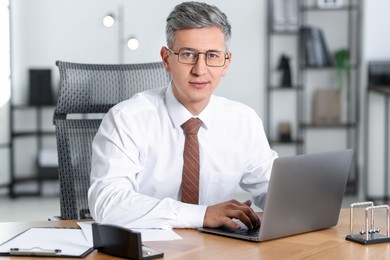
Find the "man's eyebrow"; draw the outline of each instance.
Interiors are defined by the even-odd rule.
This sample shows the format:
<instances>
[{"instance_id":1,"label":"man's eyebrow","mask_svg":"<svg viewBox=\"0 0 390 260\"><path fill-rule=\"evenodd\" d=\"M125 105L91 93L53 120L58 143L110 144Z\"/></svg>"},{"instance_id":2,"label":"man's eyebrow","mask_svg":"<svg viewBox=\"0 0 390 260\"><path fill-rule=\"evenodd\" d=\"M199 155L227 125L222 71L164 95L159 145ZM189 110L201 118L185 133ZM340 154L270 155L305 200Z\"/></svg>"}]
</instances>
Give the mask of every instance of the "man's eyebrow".
<instances>
[{"instance_id":1,"label":"man's eyebrow","mask_svg":"<svg viewBox=\"0 0 390 260\"><path fill-rule=\"evenodd\" d=\"M224 51L213 49L208 50L206 51L215 52L224 52Z\"/></svg>"},{"instance_id":2,"label":"man's eyebrow","mask_svg":"<svg viewBox=\"0 0 390 260\"><path fill-rule=\"evenodd\" d=\"M184 49L186 50L199 51L197 49L188 47L183 47L181 48L179 49L182 50Z\"/></svg>"},{"instance_id":3,"label":"man's eyebrow","mask_svg":"<svg viewBox=\"0 0 390 260\"><path fill-rule=\"evenodd\" d=\"M203 53L203 51L198 50L194 48L188 47L183 47L179 49L184 50L182 49L186 50L190 50ZM208 49L210 50L205 50L204 53L207 52L223 52L225 51L214 49Z\"/></svg>"}]
</instances>

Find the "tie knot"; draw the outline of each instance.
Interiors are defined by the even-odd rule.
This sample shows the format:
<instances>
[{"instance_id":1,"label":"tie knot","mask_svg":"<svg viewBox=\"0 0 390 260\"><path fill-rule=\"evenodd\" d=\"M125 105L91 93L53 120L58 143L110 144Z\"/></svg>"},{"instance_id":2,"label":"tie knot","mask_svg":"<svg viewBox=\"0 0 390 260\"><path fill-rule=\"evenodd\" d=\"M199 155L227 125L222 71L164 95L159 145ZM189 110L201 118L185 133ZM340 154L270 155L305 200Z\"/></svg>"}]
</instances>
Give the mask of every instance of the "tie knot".
<instances>
[{"instance_id":1,"label":"tie knot","mask_svg":"<svg viewBox=\"0 0 390 260\"><path fill-rule=\"evenodd\" d=\"M198 118L191 118L181 125L181 126L183 129L185 134L197 134L199 129L203 122Z\"/></svg>"}]
</instances>

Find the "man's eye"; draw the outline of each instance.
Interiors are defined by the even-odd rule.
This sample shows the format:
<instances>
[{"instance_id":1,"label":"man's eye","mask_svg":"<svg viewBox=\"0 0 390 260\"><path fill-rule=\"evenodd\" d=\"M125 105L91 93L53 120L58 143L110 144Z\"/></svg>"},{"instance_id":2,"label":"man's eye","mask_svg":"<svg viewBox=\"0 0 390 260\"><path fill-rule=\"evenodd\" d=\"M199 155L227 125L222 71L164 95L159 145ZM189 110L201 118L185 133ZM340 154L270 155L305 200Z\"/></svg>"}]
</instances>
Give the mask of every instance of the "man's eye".
<instances>
[{"instance_id":1,"label":"man's eye","mask_svg":"<svg viewBox=\"0 0 390 260\"><path fill-rule=\"evenodd\" d=\"M218 59L220 55L218 52L208 52L207 57L210 59Z\"/></svg>"},{"instance_id":2,"label":"man's eye","mask_svg":"<svg viewBox=\"0 0 390 260\"><path fill-rule=\"evenodd\" d=\"M181 52L180 56L184 58L195 58L196 54L193 52Z\"/></svg>"}]
</instances>

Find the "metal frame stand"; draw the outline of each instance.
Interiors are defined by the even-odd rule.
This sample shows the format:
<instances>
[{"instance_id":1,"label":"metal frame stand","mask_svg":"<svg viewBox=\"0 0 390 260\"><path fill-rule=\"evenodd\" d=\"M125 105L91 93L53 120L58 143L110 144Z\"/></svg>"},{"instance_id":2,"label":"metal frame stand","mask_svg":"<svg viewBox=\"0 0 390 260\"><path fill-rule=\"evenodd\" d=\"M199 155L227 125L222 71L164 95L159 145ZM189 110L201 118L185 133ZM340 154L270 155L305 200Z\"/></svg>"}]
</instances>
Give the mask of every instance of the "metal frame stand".
<instances>
[{"instance_id":1,"label":"metal frame stand","mask_svg":"<svg viewBox=\"0 0 390 260\"><path fill-rule=\"evenodd\" d=\"M351 204L350 209L350 234L346 236L346 240L354 242L365 245L376 244L390 242L390 237L389 214L390 208L388 205L384 205L374 206L374 202L360 202ZM358 206L367 206L365 209L365 229L360 230L358 234L354 234L353 225L354 221L354 208ZM379 210L386 210L386 236L380 233L380 229L374 226L374 211Z\"/></svg>"}]
</instances>

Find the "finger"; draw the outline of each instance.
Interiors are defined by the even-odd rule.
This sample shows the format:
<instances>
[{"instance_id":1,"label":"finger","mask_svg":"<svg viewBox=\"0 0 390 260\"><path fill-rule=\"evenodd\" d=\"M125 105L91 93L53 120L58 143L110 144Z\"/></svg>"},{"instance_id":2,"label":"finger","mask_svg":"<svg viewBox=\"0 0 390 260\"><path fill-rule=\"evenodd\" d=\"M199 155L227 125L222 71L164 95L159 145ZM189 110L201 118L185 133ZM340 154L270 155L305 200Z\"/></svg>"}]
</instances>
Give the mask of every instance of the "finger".
<instances>
[{"instance_id":1,"label":"finger","mask_svg":"<svg viewBox=\"0 0 390 260\"><path fill-rule=\"evenodd\" d=\"M245 215L248 216L252 225L252 228L256 228L259 227L260 223L260 221L257 215L251 207L250 209L251 202L249 199L242 204L246 205L241 208ZM249 226L248 227L249 229Z\"/></svg>"},{"instance_id":2,"label":"finger","mask_svg":"<svg viewBox=\"0 0 390 260\"><path fill-rule=\"evenodd\" d=\"M251 208L249 206L249 211L248 215L251 220L254 227L256 228L260 226L260 220L258 216L255 211Z\"/></svg>"},{"instance_id":3,"label":"finger","mask_svg":"<svg viewBox=\"0 0 390 260\"><path fill-rule=\"evenodd\" d=\"M243 224L244 222L245 226L249 229L253 229L253 224L250 218L243 210L238 209L231 212L231 217L240 220Z\"/></svg>"},{"instance_id":4,"label":"finger","mask_svg":"<svg viewBox=\"0 0 390 260\"><path fill-rule=\"evenodd\" d=\"M250 207L252 205L252 201L251 200L247 200L242 203Z\"/></svg>"},{"instance_id":5,"label":"finger","mask_svg":"<svg viewBox=\"0 0 390 260\"><path fill-rule=\"evenodd\" d=\"M226 217L222 219L222 221L223 225L224 225L230 228L235 230L239 230L241 227L240 225L230 218L228 217Z\"/></svg>"}]
</instances>

